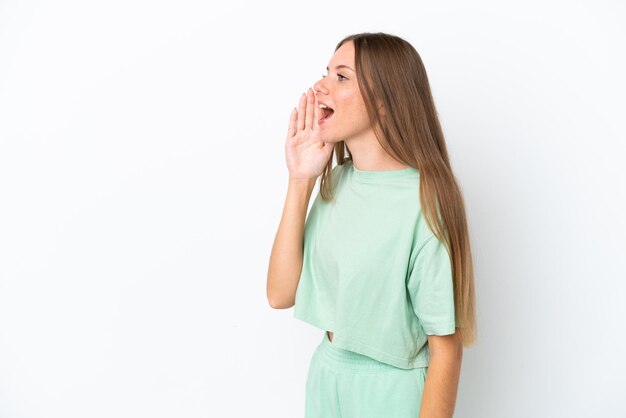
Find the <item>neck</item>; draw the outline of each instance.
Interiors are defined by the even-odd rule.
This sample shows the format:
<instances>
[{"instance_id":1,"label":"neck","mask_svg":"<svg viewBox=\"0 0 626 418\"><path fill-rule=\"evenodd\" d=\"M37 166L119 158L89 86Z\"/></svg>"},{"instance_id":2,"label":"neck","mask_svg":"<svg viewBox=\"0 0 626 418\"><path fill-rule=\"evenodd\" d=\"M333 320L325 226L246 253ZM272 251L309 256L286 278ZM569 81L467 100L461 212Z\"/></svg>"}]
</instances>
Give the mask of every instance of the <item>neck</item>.
<instances>
[{"instance_id":1,"label":"neck","mask_svg":"<svg viewBox=\"0 0 626 418\"><path fill-rule=\"evenodd\" d=\"M394 159L380 144L372 131L369 132L359 137L354 137L344 140L351 153L354 167L360 170L373 171L382 171L397 170L409 167Z\"/></svg>"}]
</instances>

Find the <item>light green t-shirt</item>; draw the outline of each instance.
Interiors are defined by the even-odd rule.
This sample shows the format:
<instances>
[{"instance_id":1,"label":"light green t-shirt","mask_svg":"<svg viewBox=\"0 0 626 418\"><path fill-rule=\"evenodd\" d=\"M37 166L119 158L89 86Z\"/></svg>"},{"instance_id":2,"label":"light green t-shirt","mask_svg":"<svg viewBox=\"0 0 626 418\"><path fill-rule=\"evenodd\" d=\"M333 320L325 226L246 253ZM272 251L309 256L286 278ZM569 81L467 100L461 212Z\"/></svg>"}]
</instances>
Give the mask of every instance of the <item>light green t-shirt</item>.
<instances>
[{"instance_id":1,"label":"light green t-shirt","mask_svg":"<svg viewBox=\"0 0 626 418\"><path fill-rule=\"evenodd\" d=\"M294 317L325 330L333 332L333 344L338 347L365 355L385 363L405 369L429 366L428 335L446 335L454 333L456 324L451 263L446 247L429 228L421 209L419 195L419 171L411 167L389 171L366 171L356 169L351 161L333 168L334 201L325 202L318 191L305 223L303 263L295 298Z\"/></svg>"}]
</instances>

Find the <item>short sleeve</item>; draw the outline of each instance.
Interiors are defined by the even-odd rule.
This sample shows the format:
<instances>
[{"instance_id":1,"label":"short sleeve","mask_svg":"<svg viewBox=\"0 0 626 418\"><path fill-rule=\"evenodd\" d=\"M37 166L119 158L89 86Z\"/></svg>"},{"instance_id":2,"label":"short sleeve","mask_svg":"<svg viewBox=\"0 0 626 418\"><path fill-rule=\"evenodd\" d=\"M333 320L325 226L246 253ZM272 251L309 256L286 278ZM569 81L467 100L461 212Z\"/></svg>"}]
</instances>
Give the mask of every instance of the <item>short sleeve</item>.
<instances>
[{"instance_id":1,"label":"short sleeve","mask_svg":"<svg viewBox=\"0 0 626 418\"><path fill-rule=\"evenodd\" d=\"M410 268L407 283L407 287L414 312L427 335L443 335L454 334L456 325L454 299L453 277L450 258L445 245L433 234L419 249Z\"/></svg>"}]
</instances>

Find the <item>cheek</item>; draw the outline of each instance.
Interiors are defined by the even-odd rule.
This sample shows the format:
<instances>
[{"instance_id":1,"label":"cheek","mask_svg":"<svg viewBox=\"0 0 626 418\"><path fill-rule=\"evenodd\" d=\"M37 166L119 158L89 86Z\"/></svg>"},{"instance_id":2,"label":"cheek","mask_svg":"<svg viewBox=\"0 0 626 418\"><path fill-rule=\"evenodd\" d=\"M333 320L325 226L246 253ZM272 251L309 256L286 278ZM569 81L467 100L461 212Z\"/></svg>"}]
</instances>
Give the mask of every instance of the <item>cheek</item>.
<instances>
[{"instance_id":1,"label":"cheek","mask_svg":"<svg viewBox=\"0 0 626 418\"><path fill-rule=\"evenodd\" d=\"M358 114L366 114L366 110L364 102L359 91L355 89L345 89L337 94L336 98L337 103L341 105L341 108L349 111L354 118Z\"/></svg>"}]
</instances>

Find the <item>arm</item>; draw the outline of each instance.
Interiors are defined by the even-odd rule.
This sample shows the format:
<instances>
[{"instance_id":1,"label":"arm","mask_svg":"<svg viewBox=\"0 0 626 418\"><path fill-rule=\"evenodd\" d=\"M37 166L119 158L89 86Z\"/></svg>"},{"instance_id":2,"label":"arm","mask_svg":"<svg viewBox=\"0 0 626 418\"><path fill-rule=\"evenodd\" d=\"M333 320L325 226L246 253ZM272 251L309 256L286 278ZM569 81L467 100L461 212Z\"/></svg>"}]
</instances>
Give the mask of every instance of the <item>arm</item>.
<instances>
[{"instance_id":1,"label":"arm","mask_svg":"<svg viewBox=\"0 0 626 418\"><path fill-rule=\"evenodd\" d=\"M289 179L287 195L279 227L272 248L267 277L267 296L270 306L274 308L289 308L295 305L295 295L303 265L304 235L305 223L309 200L317 180L327 166L335 145L322 142L319 124L319 109L316 96L310 87L300 98L299 110L294 108L291 115L285 147L286 159L289 171Z\"/></svg>"},{"instance_id":2,"label":"arm","mask_svg":"<svg viewBox=\"0 0 626 418\"><path fill-rule=\"evenodd\" d=\"M295 294L302 268L303 256L303 240L306 215L309 201L317 179L290 179L289 180L287 195L280 223L271 252L267 278L267 297L271 308L288 308L295 305Z\"/></svg>"},{"instance_id":3,"label":"arm","mask_svg":"<svg viewBox=\"0 0 626 418\"><path fill-rule=\"evenodd\" d=\"M423 393L419 418L453 418L461 367L463 348L460 332L457 327L455 334L439 336L435 335L428 335L428 341L430 356L430 360Z\"/></svg>"}]
</instances>

